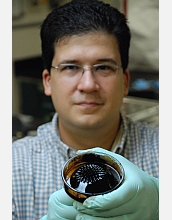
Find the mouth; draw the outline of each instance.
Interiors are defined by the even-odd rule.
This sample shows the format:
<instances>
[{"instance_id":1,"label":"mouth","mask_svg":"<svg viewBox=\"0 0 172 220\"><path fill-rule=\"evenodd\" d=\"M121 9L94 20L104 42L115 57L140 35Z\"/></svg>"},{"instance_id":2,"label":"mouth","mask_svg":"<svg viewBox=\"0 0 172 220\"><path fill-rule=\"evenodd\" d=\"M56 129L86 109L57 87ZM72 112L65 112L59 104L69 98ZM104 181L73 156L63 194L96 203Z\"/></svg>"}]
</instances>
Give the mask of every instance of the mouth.
<instances>
[{"instance_id":1,"label":"mouth","mask_svg":"<svg viewBox=\"0 0 172 220\"><path fill-rule=\"evenodd\" d=\"M102 103L93 101L83 101L76 104L79 106L85 108L91 108L89 109L93 108L103 105Z\"/></svg>"}]
</instances>

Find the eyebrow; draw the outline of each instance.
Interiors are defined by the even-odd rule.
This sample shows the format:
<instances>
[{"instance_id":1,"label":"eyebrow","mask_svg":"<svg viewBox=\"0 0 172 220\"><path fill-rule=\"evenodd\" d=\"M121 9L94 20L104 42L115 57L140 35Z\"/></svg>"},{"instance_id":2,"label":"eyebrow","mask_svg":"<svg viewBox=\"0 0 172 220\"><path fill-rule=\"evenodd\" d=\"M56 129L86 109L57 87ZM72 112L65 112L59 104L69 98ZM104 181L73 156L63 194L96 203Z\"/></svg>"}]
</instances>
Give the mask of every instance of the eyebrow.
<instances>
[{"instance_id":1,"label":"eyebrow","mask_svg":"<svg viewBox=\"0 0 172 220\"><path fill-rule=\"evenodd\" d=\"M58 64L64 64L77 63L79 61L75 60L63 60Z\"/></svg>"},{"instance_id":2,"label":"eyebrow","mask_svg":"<svg viewBox=\"0 0 172 220\"><path fill-rule=\"evenodd\" d=\"M117 65L117 63L114 59L110 58L103 58L96 60L99 62L107 62L112 63Z\"/></svg>"},{"instance_id":3,"label":"eyebrow","mask_svg":"<svg viewBox=\"0 0 172 220\"><path fill-rule=\"evenodd\" d=\"M117 63L114 59L110 58L101 58L95 61L98 62L107 62L112 63L117 65ZM78 60L74 60L66 59L67 60L63 60L58 64L67 64L74 63L78 63Z\"/></svg>"}]
</instances>

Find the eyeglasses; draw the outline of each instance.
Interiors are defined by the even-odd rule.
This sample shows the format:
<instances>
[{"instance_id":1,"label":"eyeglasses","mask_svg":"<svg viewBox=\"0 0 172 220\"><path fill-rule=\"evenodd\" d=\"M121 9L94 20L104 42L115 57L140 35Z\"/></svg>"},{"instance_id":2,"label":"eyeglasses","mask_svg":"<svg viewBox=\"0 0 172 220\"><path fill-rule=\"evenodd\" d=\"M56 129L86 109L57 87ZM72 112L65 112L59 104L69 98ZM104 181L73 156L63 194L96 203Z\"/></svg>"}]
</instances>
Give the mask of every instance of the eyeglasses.
<instances>
[{"instance_id":1,"label":"eyeglasses","mask_svg":"<svg viewBox=\"0 0 172 220\"><path fill-rule=\"evenodd\" d=\"M118 66L115 64L96 64L92 66L83 66L75 64L60 64L57 66L50 66L53 68L59 71L59 73L63 76L70 77L81 78L85 71L86 70L91 70L91 71L95 78L108 77L112 76L116 76L118 70L122 68L122 66Z\"/></svg>"}]
</instances>

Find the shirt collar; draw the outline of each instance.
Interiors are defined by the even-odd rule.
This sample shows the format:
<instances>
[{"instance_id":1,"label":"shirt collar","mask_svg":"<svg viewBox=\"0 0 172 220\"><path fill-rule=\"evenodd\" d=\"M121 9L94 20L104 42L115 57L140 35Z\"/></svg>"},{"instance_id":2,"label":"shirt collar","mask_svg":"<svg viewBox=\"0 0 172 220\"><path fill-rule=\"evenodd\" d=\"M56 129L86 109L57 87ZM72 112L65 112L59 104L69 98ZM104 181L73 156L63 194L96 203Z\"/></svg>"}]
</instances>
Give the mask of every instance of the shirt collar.
<instances>
[{"instance_id":1,"label":"shirt collar","mask_svg":"<svg viewBox=\"0 0 172 220\"><path fill-rule=\"evenodd\" d=\"M119 129L116 137L114 142L113 143L111 150L113 152L120 154L123 152L126 139L127 133L127 124L125 116L121 112L121 121ZM56 112L52 120L53 126L55 127L56 135L57 135L59 140L62 143L58 146L62 146L63 149L60 149L64 152L65 150L65 154L67 154L69 158L73 157L75 154L77 150L71 148L61 141L60 138L59 131L57 127L58 114Z\"/></svg>"},{"instance_id":2,"label":"shirt collar","mask_svg":"<svg viewBox=\"0 0 172 220\"><path fill-rule=\"evenodd\" d=\"M116 137L114 142L113 143L111 150L111 151L119 154L123 154L121 153L123 152L126 140L127 132L127 125L125 116L121 113L121 121L119 129Z\"/></svg>"},{"instance_id":3,"label":"shirt collar","mask_svg":"<svg viewBox=\"0 0 172 220\"><path fill-rule=\"evenodd\" d=\"M54 115L52 120L53 126L54 127L56 132L56 136L58 137L58 142L61 143L57 146L60 148L61 153L63 153L63 154L68 156L68 159L74 156L75 155L77 150L73 148L70 147L63 142L61 140L57 124L58 122L58 113L54 113L56 114Z\"/></svg>"}]
</instances>

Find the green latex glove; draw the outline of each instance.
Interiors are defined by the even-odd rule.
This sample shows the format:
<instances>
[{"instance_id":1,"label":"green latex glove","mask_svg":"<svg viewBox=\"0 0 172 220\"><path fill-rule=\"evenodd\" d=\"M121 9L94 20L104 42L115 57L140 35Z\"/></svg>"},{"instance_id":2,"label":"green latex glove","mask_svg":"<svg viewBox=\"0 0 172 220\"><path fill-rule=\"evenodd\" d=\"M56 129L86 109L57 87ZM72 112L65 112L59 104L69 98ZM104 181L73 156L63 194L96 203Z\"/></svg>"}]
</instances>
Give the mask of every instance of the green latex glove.
<instances>
[{"instance_id":1,"label":"green latex glove","mask_svg":"<svg viewBox=\"0 0 172 220\"><path fill-rule=\"evenodd\" d=\"M78 151L77 154L88 152L100 152L108 154L114 157L123 165L125 172L125 179L121 186L117 189L107 194L91 197L85 200L83 204L75 201L73 205L80 213L76 218L76 220L106 220L104 219L113 220L158 220L159 208L159 200L158 179L155 178L147 174L125 158L119 155L109 151L99 148L89 149L91 150Z\"/></svg>"},{"instance_id":2,"label":"green latex glove","mask_svg":"<svg viewBox=\"0 0 172 220\"><path fill-rule=\"evenodd\" d=\"M73 202L74 200L68 196L64 190L65 189L60 189L62 190L57 191L51 195L48 204L48 214L42 217L41 220L75 220L78 213L78 212L73 206Z\"/></svg>"}]
</instances>

